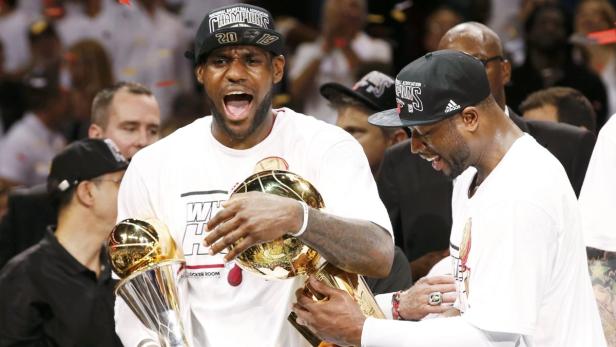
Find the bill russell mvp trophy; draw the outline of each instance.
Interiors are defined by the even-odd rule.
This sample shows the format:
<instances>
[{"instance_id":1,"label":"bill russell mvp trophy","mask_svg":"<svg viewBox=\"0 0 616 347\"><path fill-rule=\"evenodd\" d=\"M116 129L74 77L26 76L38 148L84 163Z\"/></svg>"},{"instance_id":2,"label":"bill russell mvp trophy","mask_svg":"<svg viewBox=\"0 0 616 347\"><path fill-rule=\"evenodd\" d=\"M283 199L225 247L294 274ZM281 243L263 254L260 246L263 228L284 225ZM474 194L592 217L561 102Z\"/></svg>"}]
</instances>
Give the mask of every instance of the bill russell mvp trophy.
<instances>
[{"instance_id":1,"label":"bill russell mvp trophy","mask_svg":"<svg viewBox=\"0 0 616 347\"><path fill-rule=\"evenodd\" d=\"M144 326L157 334L161 347L190 347L189 339L192 335L190 329L190 312L186 302L182 302L187 296L187 279L182 276L185 262L182 255L177 251L175 243L165 225L160 221L152 219L148 220L126 219L116 225L109 236L108 249L113 270L121 279L115 290L116 295L121 296Z\"/></svg>"},{"instance_id":2,"label":"bill russell mvp trophy","mask_svg":"<svg viewBox=\"0 0 616 347\"><path fill-rule=\"evenodd\" d=\"M346 272L330 264L320 256L318 252L306 245L297 238L289 235L267 243L256 245L242 252L236 259L238 266L259 276L269 279L286 279L298 276L307 276L313 274L321 281L332 287L346 291L358 303L364 315L380 318L385 318L362 276ZM232 194L254 191L259 191L304 201L308 205L314 208L320 209L324 207L324 202L320 194L310 182L294 173L281 170L268 170L253 174L241 183L233 190ZM314 346L318 346L323 343L320 338L307 328L296 322L296 315L292 312L288 318L292 325ZM322 297L318 297L306 286L304 290L316 300L327 299Z\"/></svg>"}]
</instances>

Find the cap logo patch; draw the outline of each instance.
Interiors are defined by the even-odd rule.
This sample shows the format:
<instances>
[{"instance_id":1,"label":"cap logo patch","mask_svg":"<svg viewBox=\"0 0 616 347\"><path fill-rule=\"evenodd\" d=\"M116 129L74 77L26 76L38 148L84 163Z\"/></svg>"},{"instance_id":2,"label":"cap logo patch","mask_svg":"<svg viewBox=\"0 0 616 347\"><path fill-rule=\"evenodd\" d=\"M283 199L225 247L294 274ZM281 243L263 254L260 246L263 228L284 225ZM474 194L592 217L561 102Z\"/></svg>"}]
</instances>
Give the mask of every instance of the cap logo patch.
<instances>
[{"instance_id":1,"label":"cap logo patch","mask_svg":"<svg viewBox=\"0 0 616 347\"><path fill-rule=\"evenodd\" d=\"M421 87L421 83L417 82L405 81L401 81L396 78L395 87L396 96L404 101L404 104L407 104L409 114L415 111L423 111L423 103L419 96L420 96L422 92Z\"/></svg>"},{"instance_id":2,"label":"cap logo patch","mask_svg":"<svg viewBox=\"0 0 616 347\"><path fill-rule=\"evenodd\" d=\"M116 161L121 162L125 162L127 161L121 153L115 143L110 139L104 139L105 144L107 145L110 151L116 160Z\"/></svg>"},{"instance_id":3,"label":"cap logo patch","mask_svg":"<svg viewBox=\"0 0 616 347\"><path fill-rule=\"evenodd\" d=\"M367 93L373 94L376 98L380 98L383 94L386 89L392 85L393 80L387 76L377 71L373 71L368 74L354 85L352 89L356 90L360 88L364 88Z\"/></svg>"},{"instance_id":4,"label":"cap logo patch","mask_svg":"<svg viewBox=\"0 0 616 347\"><path fill-rule=\"evenodd\" d=\"M256 41L256 43L262 45L266 46L278 40L279 38L273 35L272 35L265 33L260 39Z\"/></svg>"},{"instance_id":5,"label":"cap logo patch","mask_svg":"<svg viewBox=\"0 0 616 347\"><path fill-rule=\"evenodd\" d=\"M248 26L257 26L266 29L270 28L270 22L268 13L252 8L237 6L212 13L209 17L209 24L210 32L214 32L220 29L229 27Z\"/></svg>"},{"instance_id":6,"label":"cap logo patch","mask_svg":"<svg viewBox=\"0 0 616 347\"><path fill-rule=\"evenodd\" d=\"M446 107L445 112L446 113L448 113L452 111L460 109L460 106L454 102L454 101L450 99L449 102Z\"/></svg>"}]
</instances>

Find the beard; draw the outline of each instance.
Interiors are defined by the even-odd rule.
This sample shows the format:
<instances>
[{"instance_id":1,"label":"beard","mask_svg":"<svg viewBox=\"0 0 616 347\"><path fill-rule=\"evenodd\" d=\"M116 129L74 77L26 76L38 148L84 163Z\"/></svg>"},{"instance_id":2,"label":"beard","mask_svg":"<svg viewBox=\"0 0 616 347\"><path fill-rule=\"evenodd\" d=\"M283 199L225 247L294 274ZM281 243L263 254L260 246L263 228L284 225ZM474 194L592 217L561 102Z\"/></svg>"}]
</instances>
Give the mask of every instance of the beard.
<instances>
[{"instance_id":1,"label":"beard","mask_svg":"<svg viewBox=\"0 0 616 347\"><path fill-rule=\"evenodd\" d=\"M257 108L251 125L247 130L240 132L235 131L228 127L223 114L215 105L212 99L206 94L206 101L218 126L230 137L235 140L240 141L244 140L254 133L256 130L263 122L267 116L272 104L272 91L270 90L265 96Z\"/></svg>"},{"instance_id":2,"label":"beard","mask_svg":"<svg viewBox=\"0 0 616 347\"><path fill-rule=\"evenodd\" d=\"M453 180L462 173L469 167L468 163L470 156L470 148L455 128L450 122L448 134L451 138L453 147L456 148L452 152L449 158L446 159L442 157L445 162L450 169L450 172L446 175L449 179Z\"/></svg>"}]
</instances>

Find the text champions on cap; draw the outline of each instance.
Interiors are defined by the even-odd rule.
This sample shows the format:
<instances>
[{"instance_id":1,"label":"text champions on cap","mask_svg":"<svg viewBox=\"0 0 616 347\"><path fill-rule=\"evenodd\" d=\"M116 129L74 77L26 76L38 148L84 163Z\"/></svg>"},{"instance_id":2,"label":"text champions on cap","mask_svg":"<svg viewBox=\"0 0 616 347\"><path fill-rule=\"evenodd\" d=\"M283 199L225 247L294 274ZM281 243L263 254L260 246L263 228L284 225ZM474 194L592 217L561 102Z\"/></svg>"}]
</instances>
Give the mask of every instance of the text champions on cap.
<instances>
[{"instance_id":1,"label":"text champions on cap","mask_svg":"<svg viewBox=\"0 0 616 347\"><path fill-rule=\"evenodd\" d=\"M419 96L420 96L422 92L421 87L421 83L417 82L413 82L401 80L396 79L395 84L395 90L399 107L404 107L406 104L409 113L413 113L414 110L423 111L423 103ZM408 100L403 102L401 99Z\"/></svg>"},{"instance_id":2,"label":"text champions on cap","mask_svg":"<svg viewBox=\"0 0 616 347\"><path fill-rule=\"evenodd\" d=\"M210 14L209 22L210 32L214 32L220 28L231 26L237 26L243 24L250 24L258 26L265 29L269 28L270 22L269 15L265 12L252 8L238 6L218 11Z\"/></svg>"}]
</instances>

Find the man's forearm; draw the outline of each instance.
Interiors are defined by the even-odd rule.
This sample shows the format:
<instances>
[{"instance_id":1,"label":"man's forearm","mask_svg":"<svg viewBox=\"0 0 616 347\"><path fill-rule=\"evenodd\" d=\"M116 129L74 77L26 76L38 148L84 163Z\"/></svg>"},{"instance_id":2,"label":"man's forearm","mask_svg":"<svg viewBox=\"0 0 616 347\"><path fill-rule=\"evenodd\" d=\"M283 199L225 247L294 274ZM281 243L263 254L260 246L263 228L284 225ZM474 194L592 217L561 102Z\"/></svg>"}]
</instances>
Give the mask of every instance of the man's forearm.
<instances>
[{"instance_id":1,"label":"man's forearm","mask_svg":"<svg viewBox=\"0 0 616 347\"><path fill-rule=\"evenodd\" d=\"M346 271L376 277L386 277L389 273L393 262L394 246L391 236L386 230L374 223L362 220L344 218L319 211L311 208L309 214L307 231L301 236L302 240L315 249L332 264Z\"/></svg>"}]
</instances>

